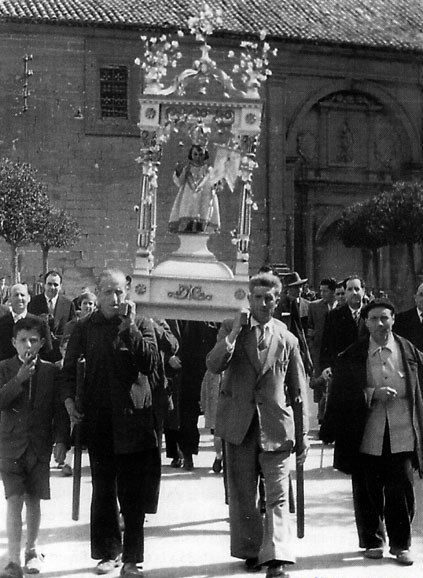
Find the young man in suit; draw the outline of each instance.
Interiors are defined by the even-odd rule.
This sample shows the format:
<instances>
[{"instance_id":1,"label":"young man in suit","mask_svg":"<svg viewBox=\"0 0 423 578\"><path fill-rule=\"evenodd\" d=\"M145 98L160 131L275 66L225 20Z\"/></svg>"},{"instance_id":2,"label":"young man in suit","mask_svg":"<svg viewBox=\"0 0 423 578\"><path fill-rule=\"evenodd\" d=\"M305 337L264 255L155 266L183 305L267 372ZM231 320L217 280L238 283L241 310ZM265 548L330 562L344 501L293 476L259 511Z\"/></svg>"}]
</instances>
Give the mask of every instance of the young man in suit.
<instances>
[{"instance_id":1,"label":"young man in suit","mask_svg":"<svg viewBox=\"0 0 423 578\"><path fill-rule=\"evenodd\" d=\"M333 368L337 360L338 355L361 336L365 336L367 332L364 321L361 317L361 313L365 291L364 281L355 274L345 280L345 293L346 303L332 310L327 316L323 332L320 359L320 365L322 370L329 368Z\"/></svg>"},{"instance_id":2,"label":"young man in suit","mask_svg":"<svg viewBox=\"0 0 423 578\"><path fill-rule=\"evenodd\" d=\"M40 524L40 499L50 499L49 476L49 466L53 443L56 440L56 454L63 459L66 452L66 446L69 442L69 424L61 398L57 379L59 371L53 364L40 360L39 352L45 341L45 326L42 320L36 317L20 319L13 327L13 344L17 353L14 357L0 362L0 445L1 471L7 502L7 532L9 551L9 563L5 570L4 575L22 575L21 558L22 511L25 502L26 508L26 528L25 571L29 573L39 573L42 560L42 556L37 549L37 541Z\"/></svg>"},{"instance_id":3,"label":"young man in suit","mask_svg":"<svg viewBox=\"0 0 423 578\"><path fill-rule=\"evenodd\" d=\"M320 423L323 416L326 396L326 380L319 380L323 369L320 364L320 354L323 332L327 316L333 310L336 305L335 297L336 281L334 278L325 278L321 280L319 289L321 295L321 299L310 302L308 313L308 323L307 336L311 355L313 363L313 375L309 385L313 390L314 400L318 405L318 419Z\"/></svg>"},{"instance_id":4,"label":"young man in suit","mask_svg":"<svg viewBox=\"0 0 423 578\"><path fill-rule=\"evenodd\" d=\"M33 314L47 318L52 336L52 351L45 359L54 362L59 361L62 357L60 351L60 344L66 323L74 318L76 314L73 302L61 293L62 287L62 277L59 272L52 270L45 275L45 280L44 293L34 296L28 306L28 311Z\"/></svg>"},{"instance_id":5,"label":"young man in suit","mask_svg":"<svg viewBox=\"0 0 423 578\"><path fill-rule=\"evenodd\" d=\"M295 425L291 402L300 397L304 404L304 434L297 459L303 463L308 449L306 399L306 378L297 340L286 328L285 324L272 317L282 291L279 278L269 273L260 273L249 280L249 311L239 311L235 318L224 321L218 335L218 341L207 357L208 370L218 374L224 372L217 410L215 434L225 440L227 477L229 492L229 513L232 556L246 560L246 571L257 571L261 565L267 565L267 578L286 577L285 565L295 563L291 537L289 506L289 459L295 444ZM257 497L259 472L263 473L266 495L266 509L264 523Z\"/></svg>"},{"instance_id":6,"label":"young man in suit","mask_svg":"<svg viewBox=\"0 0 423 578\"><path fill-rule=\"evenodd\" d=\"M423 283L419 285L419 286L414 297L415 303L415 307L412 308L397 314L394 328L395 332L410 341L421 351L423 351Z\"/></svg>"}]
</instances>

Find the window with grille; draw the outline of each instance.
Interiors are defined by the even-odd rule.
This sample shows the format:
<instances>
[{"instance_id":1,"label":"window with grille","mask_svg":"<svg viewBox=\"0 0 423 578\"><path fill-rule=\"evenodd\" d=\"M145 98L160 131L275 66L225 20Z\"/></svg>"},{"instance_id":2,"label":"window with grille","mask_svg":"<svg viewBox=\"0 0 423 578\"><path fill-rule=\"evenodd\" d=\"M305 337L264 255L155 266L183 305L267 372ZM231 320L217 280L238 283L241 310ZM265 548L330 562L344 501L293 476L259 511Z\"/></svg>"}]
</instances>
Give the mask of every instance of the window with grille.
<instances>
[{"instance_id":1,"label":"window with grille","mask_svg":"<svg viewBox=\"0 0 423 578\"><path fill-rule=\"evenodd\" d=\"M100 99L101 117L125 118L128 119L128 68L125 66L109 66L100 68Z\"/></svg>"}]
</instances>

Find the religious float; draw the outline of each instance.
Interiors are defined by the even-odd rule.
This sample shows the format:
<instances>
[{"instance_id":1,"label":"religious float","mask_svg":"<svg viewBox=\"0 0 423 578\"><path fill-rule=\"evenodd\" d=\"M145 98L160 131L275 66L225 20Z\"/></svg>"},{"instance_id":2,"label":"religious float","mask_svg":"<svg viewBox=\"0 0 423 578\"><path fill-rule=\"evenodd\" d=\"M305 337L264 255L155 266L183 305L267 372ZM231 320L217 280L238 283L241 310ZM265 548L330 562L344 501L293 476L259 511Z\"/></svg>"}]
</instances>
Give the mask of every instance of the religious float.
<instances>
[{"instance_id":1,"label":"religious float","mask_svg":"<svg viewBox=\"0 0 423 578\"><path fill-rule=\"evenodd\" d=\"M218 321L231 316L241 307L248 305L249 249L253 204L252 177L256 162L256 150L260 133L263 104L259 95L260 85L271 72L268 68L269 44L265 42L263 31L257 42L241 41L239 55L230 50L226 61L233 60L231 73L226 72L211 58L211 47L206 40L222 23L220 13L204 3L198 13L189 19L188 24L192 37L188 43L185 35L183 43L195 57L191 64L166 84L164 80L183 57L180 47L182 32L173 35L141 36L144 46L143 57L135 61L143 68L144 83L140 97L140 123L141 148L138 160L142 171L140 201L138 207L138 243L130 295L140 314L169 319L186 319L208 321ZM179 237L179 247L159 263L155 263L158 199L162 193L159 186L159 171L165 162L164 154L174 139L185 144L188 151L188 162L177 165L173 174L173 183L176 193L168 220L168 231ZM218 260L208 247L209 237L218 233L224 222L220 215L218 194L224 186L239 194L237 225L230 233L237 252L232 267Z\"/></svg>"}]
</instances>

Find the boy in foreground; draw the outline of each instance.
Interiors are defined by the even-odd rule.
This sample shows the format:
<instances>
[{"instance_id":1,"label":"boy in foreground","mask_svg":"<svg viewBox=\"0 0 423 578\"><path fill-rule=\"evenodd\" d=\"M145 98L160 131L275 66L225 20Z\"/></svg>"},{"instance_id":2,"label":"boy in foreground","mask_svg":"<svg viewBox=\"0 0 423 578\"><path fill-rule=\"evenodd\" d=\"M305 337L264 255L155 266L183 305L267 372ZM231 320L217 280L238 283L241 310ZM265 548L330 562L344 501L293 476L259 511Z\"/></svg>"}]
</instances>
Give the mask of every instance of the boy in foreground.
<instances>
[{"instance_id":1,"label":"boy in foreground","mask_svg":"<svg viewBox=\"0 0 423 578\"><path fill-rule=\"evenodd\" d=\"M7 518L6 522L9 552L9 561L0 578L23 576L21 565L22 513L24 502L26 506L27 536L24 561L26 573L39 574L43 557L37 550L37 540L41 518L40 499L50 499L49 474L49 467L53 443L56 442L56 455L64 460L69 436L69 428L64 406L60 399L60 391L57 381L59 369L49 362L41 360L38 354L45 341L45 326L40 318L23 318L14 325L12 342L17 352L16 356L0 362L0 466L7 503Z\"/></svg>"}]
</instances>

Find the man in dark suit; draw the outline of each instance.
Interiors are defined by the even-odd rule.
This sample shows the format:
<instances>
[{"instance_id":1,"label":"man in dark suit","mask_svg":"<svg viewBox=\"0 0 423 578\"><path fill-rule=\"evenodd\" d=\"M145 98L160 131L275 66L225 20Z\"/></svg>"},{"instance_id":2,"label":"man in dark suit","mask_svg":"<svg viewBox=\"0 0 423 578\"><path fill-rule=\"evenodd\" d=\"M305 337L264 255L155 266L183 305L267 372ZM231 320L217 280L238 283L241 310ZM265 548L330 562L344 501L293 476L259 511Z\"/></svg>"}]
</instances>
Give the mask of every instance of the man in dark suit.
<instances>
[{"instance_id":1,"label":"man in dark suit","mask_svg":"<svg viewBox=\"0 0 423 578\"><path fill-rule=\"evenodd\" d=\"M54 270L50 270L45 276L45 282L44 293L34 296L28 306L28 311L33 314L47 318L52 336L52 350L50 354L44 358L54 363L62 358L60 351L60 344L66 323L74 318L76 314L74 305L71 300L61 294L62 284L62 277L60 273Z\"/></svg>"},{"instance_id":2,"label":"man in dark suit","mask_svg":"<svg viewBox=\"0 0 423 578\"><path fill-rule=\"evenodd\" d=\"M280 279L269 273L260 273L250 279L249 312L241 311L233 318L224 321L218 335L218 341L207 357L207 369L217 374L224 372L217 412L215 434L225 440L227 481L229 490L229 513L232 556L246 560L246 571L258 570L261 565L268 565L266 578L287 577L283 566L296 562L290 538L289 503L289 459L295 443L295 419L291 402L300 397L304 403L304 434L297 459L302 463L305 459L308 447L307 435L306 378L297 340L286 328L285 324L272 317L281 293ZM266 496L266 509L264 522L257 495L259 472L263 474Z\"/></svg>"},{"instance_id":3,"label":"man in dark suit","mask_svg":"<svg viewBox=\"0 0 423 578\"><path fill-rule=\"evenodd\" d=\"M395 333L409 340L421 351L423 351L423 283L418 287L414 298L416 306L410 309L400 313L396 316L394 328Z\"/></svg>"},{"instance_id":4,"label":"man in dark suit","mask_svg":"<svg viewBox=\"0 0 423 578\"><path fill-rule=\"evenodd\" d=\"M323 332L320 359L320 365L322 370L329 367L333 368L336 362L338 355L361 336L365 336L367 332L364 321L361 317L361 312L365 290L364 281L355 274L345 280L346 299L346 303L332 310L327 316Z\"/></svg>"},{"instance_id":5,"label":"man in dark suit","mask_svg":"<svg viewBox=\"0 0 423 578\"><path fill-rule=\"evenodd\" d=\"M313 375L309 385L313 390L314 401L319 405L318 417L319 422L323 416L326 396L326 382L319 379L324 368L320 366L320 355L323 333L326 320L329 313L336 305L335 296L336 280L333 278L323 278L320 283L319 290L321 295L321 299L310 302L308 310L308 324L307 335L311 357L313 362Z\"/></svg>"},{"instance_id":6,"label":"man in dark suit","mask_svg":"<svg viewBox=\"0 0 423 578\"><path fill-rule=\"evenodd\" d=\"M13 331L14 325L19 319L26 318L36 318L38 317L27 312L27 308L30 298L28 288L26 284L19 283L12 286L10 292L10 309L0 316L0 360L11 358L17 353L12 343ZM45 338L43 346L40 353L41 357L50 353L52 347L50 331L46 320L44 320L44 328Z\"/></svg>"},{"instance_id":7,"label":"man in dark suit","mask_svg":"<svg viewBox=\"0 0 423 578\"><path fill-rule=\"evenodd\" d=\"M395 310L391 303L382 299L372 301L364 308L363 315L370 335L354 343L341 354L335 368L325 418L320 431L321 440L328 443L335 441L334 468L352 475L352 483L355 515L360 547L365 548L364 557L372 559L382 559L385 537L384 523L388 535L390 552L400 565L410 565L414 563L410 552L411 538L411 525L415 511L415 500L413 488L413 468L418 468L421 477L423 470L423 402L422 395L423 355L408 341L392 332Z\"/></svg>"},{"instance_id":8,"label":"man in dark suit","mask_svg":"<svg viewBox=\"0 0 423 578\"><path fill-rule=\"evenodd\" d=\"M324 327L328 313L333 310L336 303L334 294L336 286L336 280L332 278L325 278L321 280L319 289L321 295L321 299L309 303L308 311L308 323L307 336L314 367L314 377L319 377L323 368L320 367L320 352Z\"/></svg>"}]
</instances>

